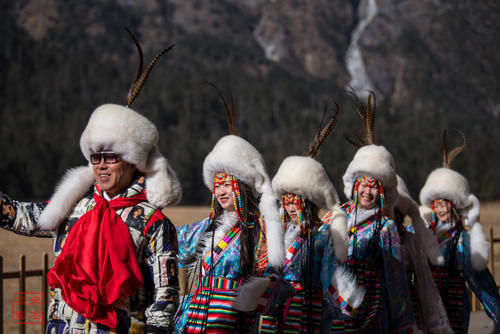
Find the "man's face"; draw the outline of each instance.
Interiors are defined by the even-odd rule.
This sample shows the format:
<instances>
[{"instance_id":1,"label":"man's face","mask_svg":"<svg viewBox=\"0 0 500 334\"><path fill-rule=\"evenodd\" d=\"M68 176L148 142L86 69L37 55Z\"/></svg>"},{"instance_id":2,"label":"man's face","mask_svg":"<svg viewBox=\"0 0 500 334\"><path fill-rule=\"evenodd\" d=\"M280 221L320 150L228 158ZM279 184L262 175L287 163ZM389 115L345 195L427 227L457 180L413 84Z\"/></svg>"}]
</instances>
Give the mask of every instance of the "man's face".
<instances>
[{"instance_id":1,"label":"man's face","mask_svg":"<svg viewBox=\"0 0 500 334\"><path fill-rule=\"evenodd\" d=\"M128 187L129 187L133 180L133 175L135 170L135 166L124 161L118 155L117 162L107 162L107 159L101 156L99 163L93 164L98 160L95 158L92 165L95 179L97 184L102 191L104 191L112 198L122 192Z\"/></svg>"},{"instance_id":2,"label":"man's face","mask_svg":"<svg viewBox=\"0 0 500 334\"><path fill-rule=\"evenodd\" d=\"M437 199L439 200L434 200L434 208L437 218L441 221L446 222L450 220L451 218L451 202L447 200L443 199Z\"/></svg>"},{"instance_id":3,"label":"man's face","mask_svg":"<svg viewBox=\"0 0 500 334\"><path fill-rule=\"evenodd\" d=\"M380 192L377 180L370 177L365 177L361 182L358 188L358 203L361 208L366 210L374 208L379 194Z\"/></svg>"},{"instance_id":4,"label":"man's face","mask_svg":"<svg viewBox=\"0 0 500 334\"><path fill-rule=\"evenodd\" d=\"M214 186L214 194L217 201L222 208L227 211L235 211L233 200L232 188L231 184L231 180L228 175L223 182L216 182Z\"/></svg>"}]
</instances>

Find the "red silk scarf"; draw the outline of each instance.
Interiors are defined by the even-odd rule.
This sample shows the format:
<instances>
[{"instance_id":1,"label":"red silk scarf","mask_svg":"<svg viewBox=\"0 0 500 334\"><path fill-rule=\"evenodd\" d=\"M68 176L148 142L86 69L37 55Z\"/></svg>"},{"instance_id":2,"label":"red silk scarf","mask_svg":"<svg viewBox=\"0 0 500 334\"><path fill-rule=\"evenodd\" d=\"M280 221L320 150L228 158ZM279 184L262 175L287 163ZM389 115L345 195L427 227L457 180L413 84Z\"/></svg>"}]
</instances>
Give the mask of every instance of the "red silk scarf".
<instances>
[{"instance_id":1,"label":"red silk scarf","mask_svg":"<svg viewBox=\"0 0 500 334\"><path fill-rule=\"evenodd\" d=\"M68 233L65 245L48 274L48 281L51 288L59 287L62 292L62 297L71 308L87 319L105 325L112 329L117 327L117 315L112 305L121 297L130 297L144 283L136 257L131 236L128 227L115 210L132 206L146 200L146 194L144 190L139 194L130 198L122 197L108 201L102 197L98 187L94 197L96 203L93 209L84 214L75 224Z\"/></svg>"}]
</instances>

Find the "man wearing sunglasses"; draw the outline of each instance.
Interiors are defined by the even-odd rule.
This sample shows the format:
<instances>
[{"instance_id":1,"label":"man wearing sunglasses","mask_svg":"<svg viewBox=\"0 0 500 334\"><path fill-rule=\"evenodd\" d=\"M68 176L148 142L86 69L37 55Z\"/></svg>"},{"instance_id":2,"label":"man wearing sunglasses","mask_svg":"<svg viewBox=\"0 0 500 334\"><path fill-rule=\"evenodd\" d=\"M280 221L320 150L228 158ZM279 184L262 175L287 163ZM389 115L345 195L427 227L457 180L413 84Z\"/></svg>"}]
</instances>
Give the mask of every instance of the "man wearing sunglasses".
<instances>
[{"instance_id":1,"label":"man wearing sunglasses","mask_svg":"<svg viewBox=\"0 0 500 334\"><path fill-rule=\"evenodd\" d=\"M178 298L177 241L175 227L159 210L165 206L177 203L181 196L181 189L174 172L157 148L159 136L156 126L143 116L127 107L105 104L94 111L80 139L80 147L89 165L68 170L49 202L24 202L13 200L0 191L0 226L18 233L34 236L53 236L56 260L48 275L48 282L52 289L53 295L48 311L47 333L71 333L75 332L96 333L163 333L173 331L173 316L177 308Z\"/></svg>"}]
</instances>

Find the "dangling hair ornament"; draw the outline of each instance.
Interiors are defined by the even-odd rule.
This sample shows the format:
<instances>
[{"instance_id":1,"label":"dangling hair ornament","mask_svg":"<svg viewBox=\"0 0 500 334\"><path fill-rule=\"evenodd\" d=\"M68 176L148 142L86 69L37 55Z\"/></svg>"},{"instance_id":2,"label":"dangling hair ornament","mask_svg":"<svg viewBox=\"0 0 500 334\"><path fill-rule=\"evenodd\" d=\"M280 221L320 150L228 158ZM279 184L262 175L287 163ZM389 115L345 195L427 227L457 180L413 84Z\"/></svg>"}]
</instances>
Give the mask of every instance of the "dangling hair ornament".
<instances>
[{"instance_id":1,"label":"dangling hair ornament","mask_svg":"<svg viewBox=\"0 0 500 334\"><path fill-rule=\"evenodd\" d=\"M135 99L140 93L149 75L159 58L172 49L174 46L173 44L156 55L152 61L149 64L143 72L143 52L141 47L139 43L135 37L129 29L125 28L131 37L135 44L138 50L139 56L139 62L137 70L127 96L127 107L131 106Z\"/></svg>"},{"instance_id":2,"label":"dangling hair ornament","mask_svg":"<svg viewBox=\"0 0 500 334\"><path fill-rule=\"evenodd\" d=\"M287 193L282 196L281 200L282 210L283 208L282 220L285 226L285 230L286 230L288 222L286 218L287 217L286 206L289 204L295 204L297 212L298 220L297 222L299 226L303 231L304 229L303 214L302 210L305 204L305 202L302 196L292 193Z\"/></svg>"}]
</instances>

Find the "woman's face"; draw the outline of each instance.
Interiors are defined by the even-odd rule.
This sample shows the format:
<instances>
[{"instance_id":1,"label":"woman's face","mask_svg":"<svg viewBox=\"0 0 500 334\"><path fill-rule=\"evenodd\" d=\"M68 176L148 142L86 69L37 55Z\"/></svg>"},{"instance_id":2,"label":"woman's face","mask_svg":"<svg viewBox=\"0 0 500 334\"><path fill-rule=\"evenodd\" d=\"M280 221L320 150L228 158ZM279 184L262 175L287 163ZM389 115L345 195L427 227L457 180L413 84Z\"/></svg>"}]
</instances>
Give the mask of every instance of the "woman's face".
<instances>
[{"instance_id":1,"label":"woman's face","mask_svg":"<svg viewBox=\"0 0 500 334\"><path fill-rule=\"evenodd\" d=\"M438 219L441 221L445 222L450 220L451 218L451 202L447 200L443 199L437 199L439 200L434 200L434 210Z\"/></svg>"},{"instance_id":2,"label":"woman's face","mask_svg":"<svg viewBox=\"0 0 500 334\"><path fill-rule=\"evenodd\" d=\"M298 216L297 207L295 202L285 203L285 209L287 213L291 220L291 221L296 222L298 221Z\"/></svg>"},{"instance_id":3,"label":"woman's face","mask_svg":"<svg viewBox=\"0 0 500 334\"><path fill-rule=\"evenodd\" d=\"M223 182L216 182L214 186L214 195L217 201L222 208L227 211L235 211L233 200L233 195L232 191L231 180L228 175Z\"/></svg>"},{"instance_id":4,"label":"woman's face","mask_svg":"<svg viewBox=\"0 0 500 334\"><path fill-rule=\"evenodd\" d=\"M374 208L376 204L379 193L380 195L380 190L376 178L366 177L361 182L358 188L358 203L361 208L366 210Z\"/></svg>"}]
</instances>

